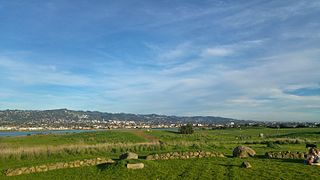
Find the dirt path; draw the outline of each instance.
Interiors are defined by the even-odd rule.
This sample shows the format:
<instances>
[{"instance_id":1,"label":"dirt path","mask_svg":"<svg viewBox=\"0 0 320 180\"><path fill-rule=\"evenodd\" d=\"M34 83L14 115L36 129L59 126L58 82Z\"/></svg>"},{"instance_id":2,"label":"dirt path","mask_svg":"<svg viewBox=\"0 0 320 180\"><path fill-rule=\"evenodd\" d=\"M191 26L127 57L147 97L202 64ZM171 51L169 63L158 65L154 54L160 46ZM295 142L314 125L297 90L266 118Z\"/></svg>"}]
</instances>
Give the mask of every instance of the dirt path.
<instances>
[{"instance_id":1,"label":"dirt path","mask_svg":"<svg viewBox=\"0 0 320 180\"><path fill-rule=\"evenodd\" d=\"M138 131L133 131L132 133L138 136L142 137L146 139L150 142L159 142L159 139L153 136L146 134L144 131L140 130L136 130Z\"/></svg>"}]
</instances>

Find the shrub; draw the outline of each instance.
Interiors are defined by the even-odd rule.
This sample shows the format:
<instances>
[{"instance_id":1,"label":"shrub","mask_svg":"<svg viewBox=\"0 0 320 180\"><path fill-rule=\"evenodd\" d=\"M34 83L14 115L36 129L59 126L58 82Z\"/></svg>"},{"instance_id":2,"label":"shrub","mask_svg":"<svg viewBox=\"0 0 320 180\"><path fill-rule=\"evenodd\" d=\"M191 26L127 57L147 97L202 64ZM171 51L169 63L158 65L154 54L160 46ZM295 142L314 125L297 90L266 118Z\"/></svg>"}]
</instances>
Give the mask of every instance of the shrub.
<instances>
[{"instance_id":1,"label":"shrub","mask_svg":"<svg viewBox=\"0 0 320 180\"><path fill-rule=\"evenodd\" d=\"M279 145L275 144L271 141L269 141L266 143L267 147L276 149L280 148Z\"/></svg>"},{"instance_id":2,"label":"shrub","mask_svg":"<svg viewBox=\"0 0 320 180\"><path fill-rule=\"evenodd\" d=\"M193 134L194 132L194 130L192 124L187 124L186 126L182 126L179 128L179 132L182 134Z\"/></svg>"}]
</instances>

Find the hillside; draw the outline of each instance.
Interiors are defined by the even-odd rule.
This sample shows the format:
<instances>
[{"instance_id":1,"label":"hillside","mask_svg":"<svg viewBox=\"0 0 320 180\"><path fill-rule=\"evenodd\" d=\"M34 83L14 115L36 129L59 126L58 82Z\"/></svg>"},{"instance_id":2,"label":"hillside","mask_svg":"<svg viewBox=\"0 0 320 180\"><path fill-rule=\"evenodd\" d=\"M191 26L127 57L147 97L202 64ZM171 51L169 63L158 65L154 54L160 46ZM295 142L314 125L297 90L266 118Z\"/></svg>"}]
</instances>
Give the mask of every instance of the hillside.
<instances>
[{"instance_id":1,"label":"hillside","mask_svg":"<svg viewBox=\"0 0 320 180\"><path fill-rule=\"evenodd\" d=\"M154 124L161 123L208 123L223 124L233 122L240 124L245 123L254 122L252 121L238 120L230 118L219 117L211 116L171 116L152 114L148 114L144 115L140 114L118 113L112 113L93 111L77 111L65 109L58 109L54 110L45 110L41 111L37 110L6 110L0 111L0 123L24 123L41 122L52 123L56 122L71 123L91 121L97 120L98 121L107 121L109 120L126 121L145 122Z\"/></svg>"}]
</instances>

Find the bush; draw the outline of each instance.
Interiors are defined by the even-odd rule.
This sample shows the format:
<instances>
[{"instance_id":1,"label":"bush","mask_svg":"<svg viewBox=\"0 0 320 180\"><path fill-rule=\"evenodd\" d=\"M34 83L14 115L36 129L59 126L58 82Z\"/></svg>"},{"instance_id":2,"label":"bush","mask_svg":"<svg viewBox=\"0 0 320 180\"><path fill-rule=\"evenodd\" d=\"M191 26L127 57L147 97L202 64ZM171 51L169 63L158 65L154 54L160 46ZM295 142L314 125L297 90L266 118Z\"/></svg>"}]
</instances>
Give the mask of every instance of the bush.
<instances>
[{"instance_id":1,"label":"bush","mask_svg":"<svg viewBox=\"0 0 320 180\"><path fill-rule=\"evenodd\" d=\"M193 134L194 132L194 130L192 124L187 124L186 126L182 126L179 128L179 132L182 134Z\"/></svg>"},{"instance_id":2,"label":"bush","mask_svg":"<svg viewBox=\"0 0 320 180\"><path fill-rule=\"evenodd\" d=\"M266 143L267 147L276 149L280 148L279 145L275 144L271 141L269 141Z\"/></svg>"}]
</instances>

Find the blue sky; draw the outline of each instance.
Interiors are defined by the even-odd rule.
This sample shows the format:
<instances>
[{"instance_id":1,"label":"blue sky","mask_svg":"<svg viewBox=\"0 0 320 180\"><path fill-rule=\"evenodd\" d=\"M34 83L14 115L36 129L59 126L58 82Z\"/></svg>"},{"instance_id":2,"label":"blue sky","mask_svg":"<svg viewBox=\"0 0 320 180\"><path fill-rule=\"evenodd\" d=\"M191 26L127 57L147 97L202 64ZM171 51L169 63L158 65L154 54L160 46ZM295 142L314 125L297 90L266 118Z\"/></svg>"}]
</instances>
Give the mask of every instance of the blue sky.
<instances>
[{"instance_id":1,"label":"blue sky","mask_svg":"<svg viewBox=\"0 0 320 180\"><path fill-rule=\"evenodd\" d=\"M283 0L248 1L234 0L217 1L169 0L148 1L122 0L113 1L51 0L16 0L12 1L0 0L0 109L47 109L64 108L84 110L97 110L107 112L153 113L172 115L208 115L229 117L241 119L295 121L320 121L320 1L316 0L301 1Z\"/></svg>"}]
</instances>

